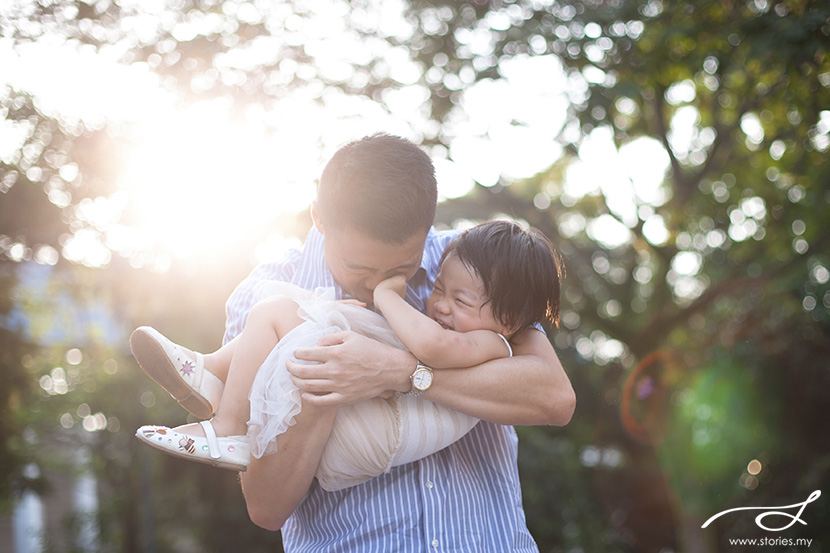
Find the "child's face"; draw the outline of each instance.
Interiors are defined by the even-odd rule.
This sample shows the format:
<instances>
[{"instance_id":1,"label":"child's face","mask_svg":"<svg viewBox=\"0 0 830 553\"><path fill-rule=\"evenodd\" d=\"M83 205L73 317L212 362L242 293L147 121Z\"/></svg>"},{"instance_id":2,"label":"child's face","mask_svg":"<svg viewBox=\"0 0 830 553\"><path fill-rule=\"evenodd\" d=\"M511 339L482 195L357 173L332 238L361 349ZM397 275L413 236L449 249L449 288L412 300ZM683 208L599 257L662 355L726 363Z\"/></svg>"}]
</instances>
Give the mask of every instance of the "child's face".
<instances>
[{"instance_id":1,"label":"child's face","mask_svg":"<svg viewBox=\"0 0 830 553\"><path fill-rule=\"evenodd\" d=\"M442 327L460 332L475 330L489 330L508 335L508 330L495 319L485 293L482 280L455 255L450 254L444 261L435 282L433 291L428 299L426 309L427 315L438 322Z\"/></svg>"}]
</instances>

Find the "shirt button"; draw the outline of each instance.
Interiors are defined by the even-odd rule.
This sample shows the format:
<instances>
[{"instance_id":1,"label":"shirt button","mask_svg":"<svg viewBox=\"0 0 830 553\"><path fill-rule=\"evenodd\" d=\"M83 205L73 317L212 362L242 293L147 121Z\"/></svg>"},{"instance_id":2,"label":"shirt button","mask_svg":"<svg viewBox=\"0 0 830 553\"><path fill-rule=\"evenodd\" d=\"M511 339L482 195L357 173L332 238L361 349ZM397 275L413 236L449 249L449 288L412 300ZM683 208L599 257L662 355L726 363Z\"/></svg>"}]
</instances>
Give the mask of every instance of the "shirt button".
<instances>
[{"instance_id":1,"label":"shirt button","mask_svg":"<svg viewBox=\"0 0 830 553\"><path fill-rule=\"evenodd\" d=\"M429 489L432 489L434 485L433 482L428 480L428 481L425 482L425 486Z\"/></svg>"},{"instance_id":2,"label":"shirt button","mask_svg":"<svg viewBox=\"0 0 830 553\"><path fill-rule=\"evenodd\" d=\"M439 544L439 543L437 539L433 539L431 543L431 545L433 548L437 548Z\"/></svg>"}]
</instances>

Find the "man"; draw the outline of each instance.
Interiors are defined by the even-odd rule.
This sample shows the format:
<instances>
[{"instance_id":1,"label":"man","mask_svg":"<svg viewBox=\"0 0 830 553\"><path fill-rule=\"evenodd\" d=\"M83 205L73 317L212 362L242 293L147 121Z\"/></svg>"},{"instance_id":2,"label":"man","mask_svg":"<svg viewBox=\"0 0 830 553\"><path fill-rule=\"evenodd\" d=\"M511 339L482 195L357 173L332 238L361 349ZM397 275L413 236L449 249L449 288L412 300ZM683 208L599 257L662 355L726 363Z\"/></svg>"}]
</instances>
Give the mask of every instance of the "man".
<instances>
[{"instance_id":1,"label":"man","mask_svg":"<svg viewBox=\"0 0 830 553\"><path fill-rule=\"evenodd\" d=\"M567 424L576 404L571 386L546 335L531 327L513 338L514 356L473 367L435 371L432 384L416 390L412 374L424 370L412 355L352 332L329 335L316 347L297 350L294 355L303 362L287 366L303 395L303 408L294 426L278 438L278 453L254 460L240 479L251 519L263 528L282 529L286 551L423 551L427 549L462 551L538 551L526 527L517 472L517 438L511 424ZM437 195L434 169L426 153L405 139L381 134L348 144L336 153L321 175L317 200L311 209L314 225L302 250L293 252L280 262L257 267L229 298L226 342L241 332L258 284L268 280L288 281L308 289L333 286L339 297L352 297L371 304L374 287L383 279L403 274L408 280L407 301L422 310L437 273L441 252L455 234L432 229ZM394 392L421 394L423 398L483 419L466 437L425 459L400 467L360 485L336 492L325 492L312 480L339 406Z\"/></svg>"}]
</instances>

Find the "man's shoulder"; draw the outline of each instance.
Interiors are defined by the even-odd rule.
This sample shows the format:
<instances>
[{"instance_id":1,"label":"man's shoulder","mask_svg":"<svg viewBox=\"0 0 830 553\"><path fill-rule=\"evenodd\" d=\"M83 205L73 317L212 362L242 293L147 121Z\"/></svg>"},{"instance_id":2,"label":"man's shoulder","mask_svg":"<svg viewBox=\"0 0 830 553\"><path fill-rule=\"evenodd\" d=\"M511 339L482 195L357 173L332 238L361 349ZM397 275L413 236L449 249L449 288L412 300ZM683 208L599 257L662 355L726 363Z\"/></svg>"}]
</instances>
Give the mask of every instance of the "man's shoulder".
<instances>
[{"instance_id":1,"label":"man's shoulder","mask_svg":"<svg viewBox=\"0 0 830 553\"><path fill-rule=\"evenodd\" d=\"M427 241L434 240L445 240L449 241L460 233L461 231L457 229L440 229L432 226L428 232Z\"/></svg>"},{"instance_id":2,"label":"man's shoulder","mask_svg":"<svg viewBox=\"0 0 830 553\"><path fill-rule=\"evenodd\" d=\"M449 243L458 235L460 231L452 229L445 230L441 230L431 227L427 237L424 249L423 267L428 269L432 268L436 270L444 251Z\"/></svg>"},{"instance_id":3,"label":"man's shoulder","mask_svg":"<svg viewBox=\"0 0 830 553\"><path fill-rule=\"evenodd\" d=\"M249 275L238 284L234 294L245 294L245 291L253 288L263 281L278 281L291 282L296 274L307 264L307 258L316 249L322 250L322 246L317 249L316 244L321 241L310 231L305 242L292 244L275 259L263 261L254 266Z\"/></svg>"},{"instance_id":4,"label":"man's shoulder","mask_svg":"<svg viewBox=\"0 0 830 553\"><path fill-rule=\"evenodd\" d=\"M272 260L261 262L256 265L249 276L256 278L267 278L286 279L286 272L291 273L308 258L323 257L322 236L313 226L303 243L297 241L284 250L280 256Z\"/></svg>"},{"instance_id":5,"label":"man's shoulder","mask_svg":"<svg viewBox=\"0 0 830 553\"><path fill-rule=\"evenodd\" d=\"M437 250L443 252L446 247L461 231L454 229L438 229L434 227L431 227L426 239L425 250Z\"/></svg>"}]
</instances>

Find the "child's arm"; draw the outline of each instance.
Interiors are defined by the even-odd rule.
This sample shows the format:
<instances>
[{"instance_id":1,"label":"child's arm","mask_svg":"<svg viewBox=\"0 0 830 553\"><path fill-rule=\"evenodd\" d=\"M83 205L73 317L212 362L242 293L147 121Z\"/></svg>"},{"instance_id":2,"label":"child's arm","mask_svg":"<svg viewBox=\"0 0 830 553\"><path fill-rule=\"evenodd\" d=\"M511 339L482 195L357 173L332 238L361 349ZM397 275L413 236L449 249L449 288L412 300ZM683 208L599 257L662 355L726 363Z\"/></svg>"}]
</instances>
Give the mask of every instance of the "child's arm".
<instances>
[{"instance_id":1,"label":"child's arm","mask_svg":"<svg viewBox=\"0 0 830 553\"><path fill-rule=\"evenodd\" d=\"M402 297L405 293L406 283L403 277L393 277L380 283L374 290L374 303L384 316L397 336L415 357L425 364L433 368L448 368L473 366L495 359L507 357L510 353L507 344L497 333L489 330L477 330L466 332L458 332L444 328L435 321L408 304Z\"/></svg>"}]
</instances>

